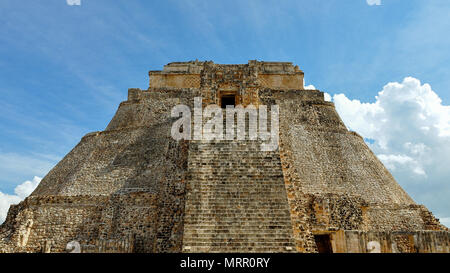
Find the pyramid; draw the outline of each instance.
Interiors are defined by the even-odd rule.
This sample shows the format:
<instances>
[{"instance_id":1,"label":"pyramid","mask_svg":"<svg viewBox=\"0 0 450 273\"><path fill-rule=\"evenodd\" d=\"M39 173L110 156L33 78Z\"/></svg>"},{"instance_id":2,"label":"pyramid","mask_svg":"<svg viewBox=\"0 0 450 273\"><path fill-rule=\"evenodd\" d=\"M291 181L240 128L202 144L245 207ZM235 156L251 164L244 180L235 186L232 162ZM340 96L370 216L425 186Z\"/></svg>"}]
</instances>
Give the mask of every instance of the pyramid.
<instances>
[{"instance_id":1,"label":"pyramid","mask_svg":"<svg viewBox=\"0 0 450 273\"><path fill-rule=\"evenodd\" d=\"M250 61L246 64L216 64L211 61L170 62L160 71L149 71L150 83L148 90L129 89L127 101L122 102L113 118L104 131L89 133L50 171L31 195L19 204L11 206L5 222L0 226L0 252L234 252L334 252L450 252L450 237L448 231L425 206L417 204L399 185L358 134L348 130L337 113L332 102L325 101L323 92L303 88L303 71L289 62L270 62ZM208 132L206 109L220 109L226 106L258 111L264 108L278 116L267 116L267 133L280 132L269 140L263 136L262 118L256 124L249 114L243 117L244 139L238 139L239 125L229 125L224 118L222 128L217 124ZM194 131L193 137L174 138L173 128L178 119L172 112L179 104L195 110L196 101L200 103L200 112L193 110L193 119L179 128L179 133ZM210 132L221 133L222 137L207 139ZM275 136L277 145L264 149ZM250 137L250 130L259 134L256 138ZM227 138L230 131L233 138Z\"/></svg>"}]
</instances>

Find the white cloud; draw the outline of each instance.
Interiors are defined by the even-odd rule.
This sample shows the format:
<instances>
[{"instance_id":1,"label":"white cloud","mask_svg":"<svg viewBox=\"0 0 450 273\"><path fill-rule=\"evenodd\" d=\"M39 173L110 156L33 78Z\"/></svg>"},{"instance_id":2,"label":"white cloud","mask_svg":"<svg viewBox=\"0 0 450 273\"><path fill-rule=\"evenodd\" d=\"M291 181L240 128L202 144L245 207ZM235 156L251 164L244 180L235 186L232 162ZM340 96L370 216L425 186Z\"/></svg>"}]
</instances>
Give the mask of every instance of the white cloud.
<instances>
[{"instance_id":1,"label":"white cloud","mask_svg":"<svg viewBox=\"0 0 450 273\"><path fill-rule=\"evenodd\" d=\"M308 85L303 87L305 88L303 89L308 90L316 90L315 86L313 85Z\"/></svg>"},{"instance_id":2,"label":"white cloud","mask_svg":"<svg viewBox=\"0 0 450 273\"><path fill-rule=\"evenodd\" d=\"M34 177L31 181L26 181L23 183L17 186L14 191L17 196L23 199L24 199L30 195L39 184L42 179L42 178L35 176Z\"/></svg>"},{"instance_id":3,"label":"white cloud","mask_svg":"<svg viewBox=\"0 0 450 273\"><path fill-rule=\"evenodd\" d=\"M385 85L375 98L375 102L365 103L358 100L348 98L343 94L337 94L332 97L337 110L346 125L352 130L356 131L366 139L370 147L391 172L397 180L418 203L422 203L434 209L439 215L450 216L450 203L447 199L450 195L450 169L447 164L450 160L450 106L443 105L442 101L429 84L422 84L417 78L407 77L401 82L392 82Z\"/></svg>"},{"instance_id":4,"label":"white cloud","mask_svg":"<svg viewBox=\"0 0 450 273\"><path fill-rule=\"evenodd\" d=\"M305 90L317 90L315 86L311 84L307 85L306 84L304 78L303 81L303 85Z\"/></svg>"},{"instance_id":5,"label":"white cloud","mask_svg":"<svg viewBox=\"0 0 450 273\"><path fill-rule=\"evenodd\" d=\"M374 5L381 5L381 0L366 0L367 4L371 6Z\"/></svg>"},{"instance_id":6,"label":"white cloud","mask_svg":"<svg viewBox=\"0 0 450 273\"><path fill-rule=\"evenodd\" d=\"M8 210L10 206L10 205L19 203L22 199L19 197L15 195L10 195L0 192L0 224L3 223L6 218Z\"/></svg>"},{"instance_id":7,"label":"white cloud","mask_svg":"<svg viewBox=\"0 0 450 273\"><path fill-rule=\"evenodd\" d=\"M81 0L66 0L67 4L71 6L75 5L79 5L77 6L81 5Z\"/></svg>"},{"instance_id":8,"label":"white cloud","mask_svg":"<svg viewBox=\"0 0 450 273\"><path fill-rule=\"evenodd\" d=\"M36 153L29 154L9 153L4 153L0 150L0 183L3 187L7 187L11 189L16 185L11 185L12 181L18 181L18 178L23 181L28 177L32 177L35 175L41 177L45 176L53 167L57 161L61 158L58 156L46 154L34 154Z\"/></svg>"},{"instance_id":9,"label":"white cloud","mask_svg":"<svg viewBox=\"0 0 450 273\"><path fill-rule=\"evenodd\" d=\"M418 162L412 158L406 155L383 154L377 154L378 158L382 161L387 168L391 170L396 170L398 165L407 167L411 170L413 174L422 175L426 175L426 174L419 162Z\"/></svg>"},{"instance_id":10,"label":"white cloud","mask_svg":"<svg viewBox=\"0 0 450 273\"><path fill-rule=\"evenodd\" d=\"M31 181L26 181L19 185L15 189L15 195L11 195L0 192L0 224L3 223L7 215L10 205L17 204L31 194L38 185L42 178L35 176Z\"/></svg>"}]
</instances>

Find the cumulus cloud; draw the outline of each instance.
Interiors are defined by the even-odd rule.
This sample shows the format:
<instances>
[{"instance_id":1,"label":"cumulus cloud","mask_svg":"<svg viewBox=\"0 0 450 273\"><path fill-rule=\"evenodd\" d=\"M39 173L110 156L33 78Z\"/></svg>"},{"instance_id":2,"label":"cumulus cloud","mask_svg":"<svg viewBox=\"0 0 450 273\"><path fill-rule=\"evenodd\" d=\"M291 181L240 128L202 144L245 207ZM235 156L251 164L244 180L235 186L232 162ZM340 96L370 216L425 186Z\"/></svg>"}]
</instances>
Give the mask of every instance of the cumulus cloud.
<instances>
[{"instance_id":1,"label":"cumulus cloud","mask_svg":"<svg viewBox=\"0 0 450 273\"><path fill-rule=\"evenodd\" d=\"M313 85L307 85L303 87L305 88L303 89L308 90L316 90L315 86Z\"/></svg>"},{"instance_id":2,"label":"cumulus cloud","mask_svg":"<svg viewBox=\"0 0 450 273\"><path fill-rule=\"evenodd\" d=\"M31 194L38 185L42 178L36 176L30 181L26 181L16 187L14 191L14 195L5 194L0 191L0 224L3 223L7 215L8 210L10 205L17 204Z\"/></svg>"},{"instance_id":3,"label":"cumulus cloud","mask_svg":"<svg viewBox=\"0 0 450 273\"><path fill-rule=\"evenodd\" d=\"M22 199L24 199L30 195L36 188L39 184L42 179L42 178L35 176L34 177L31 181L26 181L16 187L14 192L15 192L16 195Z\"/></svg>"},{"instance_id":4,"label":"cumulus cloud","mask_svg":"<svg viewBox=\"0 0 450 273\"><path fill-rule=\"evenodd\" d=\"M365 103L355 99L349 99L343 94L337 94L332 97L337 110L343 120L348 127L363 136L370 147L395 177L418 202L428 205L440 215L450 216L450 204L447 200L450 195L450 169L447 164L450 160L450 106L443 105L442 101L429 84L422 84L417 78L407 77L401 82L392 82L385 85L375 98L375 102Z\"/></svg>"},{"instance_id":5,"label":"cumulus cloud","mask_svg":"<svg viewBox=\"0 0 450 273\"><path fill-rule=\"evenodd\" d=\"M381 0L366 0L367 4L371 6L374 5L381 5Z\"/></svg>"}]
</instances>

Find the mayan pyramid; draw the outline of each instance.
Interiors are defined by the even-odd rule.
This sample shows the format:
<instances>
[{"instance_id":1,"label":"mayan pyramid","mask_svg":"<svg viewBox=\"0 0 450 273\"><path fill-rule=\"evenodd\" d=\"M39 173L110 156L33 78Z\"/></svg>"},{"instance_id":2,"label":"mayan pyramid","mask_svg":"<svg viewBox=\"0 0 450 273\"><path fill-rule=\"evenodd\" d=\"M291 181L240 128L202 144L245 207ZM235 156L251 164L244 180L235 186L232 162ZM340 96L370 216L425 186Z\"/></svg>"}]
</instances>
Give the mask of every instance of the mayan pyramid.
<instances>
[{"instance_id":1,"label":"mayan pyramid","mask_svg":"<svg viewBox=\"0 0 450 273\"><path fill-rule=\"evenodd\" d=\"M170 63L161 71L149 71L150 83L148 90L128 89L128 100L121 103L114 117L104 131L90 133L48 173L34 192L20 204L11 206L5 223L0 226L0 252L61 252L70 251L93 252L450 252L449 231L422 205L417 205L399 185L358 134L347 129L337 113L332 102L325 101L323 92L303 88L303 72L291 63L250 61L246 64L229 65L192 61ZM269 110L276 104L279 112L279 131L278 148L270 150L261 149L264 139L173 139L171 130L177 118L172 117L171 110L178 105L195 106L195 98L201 98L201 109L209 105L246 107L252 105L259 110L264 104ZM255 126L246 115L246 127ZM268 128L275 121L268 117Z\"/></svg>"}]
</instances>

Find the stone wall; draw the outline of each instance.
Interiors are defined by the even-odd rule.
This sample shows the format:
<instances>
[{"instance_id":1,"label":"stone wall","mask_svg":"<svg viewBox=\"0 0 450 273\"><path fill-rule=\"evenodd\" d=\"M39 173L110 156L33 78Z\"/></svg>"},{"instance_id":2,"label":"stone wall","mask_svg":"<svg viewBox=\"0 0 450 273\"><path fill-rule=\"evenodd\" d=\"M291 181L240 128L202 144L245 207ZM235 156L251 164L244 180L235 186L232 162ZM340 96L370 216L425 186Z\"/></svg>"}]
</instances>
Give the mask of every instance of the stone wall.
<instances>
[{"instance_id":1,"label":"stone wall","mask_svg":"<svg viewBox=\"0 0 450 273\"><path fill-rule=\"evenodd\" d=\"M5 225L1 227L1 233L3 240L0 244L9 245L4 251L25 252L65 252L67 243L73 241L78 242L92 251L98 249L120 252L132 248L134 252L176 252L181 251L181 247L184 206L184 198L177 198L169 192L164 196L168 199L159 198L159 195L139 192L134 192L127 194L119 194L108 197L102 196L62 196L30 197L15 207L11 208ZM123 238L133 237L132 243L128 243L128 247L122 246Z\"/></svg>"},{"instance_id":2,"label":"stone wall","mask_svg":"<svg viewBox=\"0 0 450 273\"><path fill-rule=\"evenodd\" d=\"M60 196L47 196L43 197L33 196L10 209L7 220L4 225L0 227L4 243L9 243L11 248L16 252L47 252L50 248L52 252L60 252L64 251L67 243L75 239L83 239L89 241L93 239L98 232L98 224L101 218L102 208L101 204L106 202L107 198L103 197L80 196L76 197Z\"/></svg>"},{"instance_id":3,"label":"stone wall","mask_svg":"<svg viewBox=\"0 0 450 273\"><path fill-rule=\"evenodd\" d=\"M87 134L80 142L42 181L36 190L24 201L10 209L7 220L0 228L1 238L0 247L1 251L42 252L49 249L53 252L65 251L66 244L72 240L81 241L91 249L96 249L95 245L107 242L120 242L121 238L133 235L133 252L176 252L181 250L183 228L188 142L176 142L169 136L172 123L169 113L172 106L180 102L180 93L139 91L133 99L133 90L130 90L130 100L121 104L115 116L105 131ZM110 246L110 250L122 251L124 249Z\"/></svg>"},{"instance_id":4,"label":"stone wall","mask_svg":"<svg viewBox=\"0 0 450 273\"><path fill-rule=\"evenodd\" d=\"M156 89L163 88L176 89L197 88L201 90L201 94L206 104L216 103L217 105L221 92L234 92L238 97L238 102L244 105L252 104L257 105L259 101L257 97L257 89L267 88L283 90L292 89L303 89L303 80L304 74L298 67L286 62L265 62L251 61L247 64L239 65L230 65L216 64L212 62L195 62L175 63L171 63L165 66L162 71L149 71L150 83L150 89Z\"/></svg>"},{"instance_id":5,"label":"stone wall","mask_svg":"<svg viewBox=\"0 0 450 273\"><path fill-rule=\"evenodd\" d=\"M445 231L427 231L405 232L370 232L341 230L335 233L331 234L331 243L334 253L450 253L450 234Z\"/></svg>"},{"instance_id":6,"label":"stone wall","mask_svg":"<svg viewBox=\"0 0 450 273\"><path fill-rule=\"evenodd\" d=\"M311 194L332 193L348 194L360 197L368 203L414 204L412 200L396 182L387 170L367 146L359 135L348 131L337 114L332 103L324 102L323 93L316 91L307 91L317 93L323 96L319 100L315 95L306 100L292 93L280 92L274 98L280 108L280 127L281 149L285 156L286 162L291 168L297 178L296 185L298 191ZM378 194L373 194L374 190Z\"/></svg>"}]
</instances>

